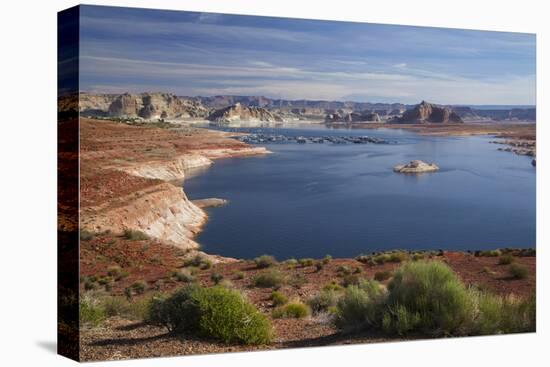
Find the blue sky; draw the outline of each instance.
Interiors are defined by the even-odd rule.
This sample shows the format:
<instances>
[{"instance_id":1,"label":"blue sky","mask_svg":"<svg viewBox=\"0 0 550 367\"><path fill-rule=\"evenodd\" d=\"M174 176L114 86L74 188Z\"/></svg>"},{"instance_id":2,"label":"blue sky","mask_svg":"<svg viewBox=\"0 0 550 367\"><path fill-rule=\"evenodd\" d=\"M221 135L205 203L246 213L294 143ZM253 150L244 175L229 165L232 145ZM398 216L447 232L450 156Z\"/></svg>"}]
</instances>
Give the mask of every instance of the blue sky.
<instances>
[{"instance_id":1,"label":"blue sky","mask_svg":"<svg viewBox=\"0 0 550 367\"><path fill-rule=\"evenodd\" d=\"M308 20L108 7L81 6L80 86L82 91L119 93L124 92L163 91L183 95L261 95L274 98L416 103L423 100L447 104L535 104L535 35L527 34Z\"/></svg>"}]
</instances>

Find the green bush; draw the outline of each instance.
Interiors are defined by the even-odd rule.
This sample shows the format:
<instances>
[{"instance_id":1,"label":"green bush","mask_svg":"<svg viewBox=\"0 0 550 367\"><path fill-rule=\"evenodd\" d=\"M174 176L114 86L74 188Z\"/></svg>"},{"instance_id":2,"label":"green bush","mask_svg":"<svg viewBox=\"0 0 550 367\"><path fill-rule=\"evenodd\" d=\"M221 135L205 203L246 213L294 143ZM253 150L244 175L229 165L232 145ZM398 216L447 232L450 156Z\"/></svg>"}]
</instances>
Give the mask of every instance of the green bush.
<instances>
[{"instance_id":1,"label":"green bush","mask_svg":"<svg viewBox=\"0 0 550 367\"><path fill-rule=\"evenodd\" d=\"M335 281L331 281L333 282L327 284L323 286L322 290L326 290L328 291L332 290L333 291L340 292L344 290L344 288Z\"/></svg>"},{"instance_id":2,"label":"green bush","mask_svg":"<svg viewBox=\"0 0 550 367\"><path fill-rule=\"evenodd\" d=\"M377 282L372 281L370 282L366 281L358 285L353 285L347 288L343 297L339 299L337 306L335 322L338 327L344 329L351 329L372 328L380 327L380 320L383 310L385 294L380 287Z\"/></svg>"},{"instance_id":3,"label":"green bush","mask_svg":"<svg viewBox=\"0 0 550 367\"><path fill-rule=\"evenodd\" d=\"M536 301L534 293L526 299L523 299L511 296L505 297L501 297L477 291L473 291L472 296L477 300L478 312L475 325L472 333L476 335L484 335L535 331L536 325Z\"/></svg>"},{"instance_id":4,"label":"green bush","mask_svg":"<svg viewBox=\"0 0 550 367\"><path fill-rule=\"evenodd\" d=\"M236 281L237 280L241 280L245 278L245 273L240 271L238 272L236 272L234 277Z\"/></svg>"},{"instance_id":5,"label":"green bush","mask_svg":"<svg viewBox=\"0 0 550 367\"><path fill-rule=\"evenodd\" d=\"M407 263L398 269L388 286L389 292L387 304L387 314L386 331L393 327L396 333L402 333L406 331L419 331L447 335L463 333L465 329L472 320L473 309L474 305L465 286L451 269L442 262L432 261L421 261Z\"/></svg>"},{"instance_id":6,"label":"green bush","mask_svg":"<svg viewBox=\"0 0 550 367\"><path fill-rule=\"evenodd\" d=\"M277 264L277 260L273 256L267 255L262 255L262 256L255 258L254 261L255 263L257 268L262 269L267 268L273 266Z\"/></svg>"},{"instance_id":7,"label":"green bush","mask_svg":"<svg viewBox=\"0 0 550 367\"><path fill-rule=\"evenodd\" d=\"M108 296L100 299L101 304L107 317L118 316L134 320L146 320L149 306L151 301L151 297L143 297L132 302L123 297L117 296Z\"/></svg>"},{"instance_id":8,"label":"green bush","mask_svg":"<svg viewBox=\"0 0 550 367\"><path fill-rule=\"evenodd\" d=\"M149 306L146 320L154 324L165 327L171 332L176 332L176 333L197 331L199 326L200 308L197 294L201 288L198 285L192 284L178 290L168 297L159 297L153 298Z\"/></svg>"},{"instance_id":9,"label":"green bush","mask_svg":"<svg viewBox=\"0 0 550 367\"><path fill-rule=\"evenodd\" d=\"M526 279L528 275L528 268L525 266L517 264L511 264L509 268L509 273L511 278L514 279Z\"/></svg>"},{"instance_id":10,"label":"green bush","mask_svg":"<svg viewBox=\"0 0 550 367\"><path fill-rule=\"evenodd\" d=\"M281 306L287 303L288 302L288 298L283 294L277 291L273 291L270 297L273 303L273 306L278 307L276 306Z\"/></svg>"},{"instance_id":11,"label":"green bush","mask_svg":"<svg viewBox=\"0 0 550 367\"><path fill-rule=\"evenodd\" d=\"M374 280L379 281L384 281L392 277L392 272L388 270L384 270L386 271L377 271L374 275Z\"/></svg>"},{"instance_id":12,"label":"green bush","mask_svg":"<svg viewBox=\"0 0 550 367\"><path fill-rule=\"evenodd\" d=\"M250 303L237 291L221 287L214 287L212 288L202 288L195 292L195 296L198 302L199 308L199 330L202 335L215 338L227 343L232 343L236 342L246 344L266 344L270 342L272 337L271 325L268 319Z\"/></svg>"},{"instance_id":13,"label":"green bush","mask_svg":"<svg viewBox=\"0 0 550 367\"><path fill-rule=\"evenodd\" d=\"M501 265L510 265L515 260L513 256L508 254L504 254L506 255L501 255L499 258L498 264Z\"/></svg>"},{"instance_id":14,"label":"green bush","mask_svg":"<svg viewBox=\"0 0 550 367\"><path fill-rule=\"evenodd\" d=\"M135 241L148 240L150 237L146 234L138 230L135 230L125 229L123 235L125 239Z\"/></svg>"},{"instance_id":15,"label":"green bush","mask_svg":"<svg viewBox=\"0 0 550 367\"><path fill-rule=\"evenodd\" d=\"M294 266L298 265L298 260L294 259L295 258L292 258L285 260L283 263L289 267L296 267Z\"/></svg>"},{"instance_id":16,"label":"green bush","mask_svg":"<svg viewBox=\"0 0 550 367\"><path fill-rule=\"evenodd\" d=\"M145 292L147 284L143 281L136 281L129 287L137 294L142 294Z\"/></svg>"},{"instance_id":17,"label":"green bush","mask_svg":"<svg viewBox=\"0 0 550 367\"><path fill-rule=\"evenodd\" d=\"M102 306L95 300L89 297L81 297L79 304L79 319L81 325L94 326L98 326L105 317L105 312Z\"/></svg>"},{"instance_id":18,"label":"green bush","mask_svg":"<svg viewBox=\"0 0 550 367\"><path fill-rule=\"evenodd\" d=\"M345 265L339 265L336 271L339 276L344 276L352 274L352 270L349 266Z\"/></svg>"},{"instance_id":19,"label":"green bush","mask_svg":"<svg viewBox=\"0 0 550 367\"><path fill-rule=\"evenodd\" d=\"M328 309L337 305L340 296L340 292L333 290L323 290L322 290L314 296L308 299L307 303L311 310L314 315L319 313L328 311Z\"/></svg>"},{"instance_id":20,"label":"green bush","mask_svg":"<svg viewBox=\"0 0 550 367\"><path fill-rule=\"evenodd\" d=\"M285 277L280 271L276 270L271 270L269 271L265 271L257 275L253 279L253 284L255 287L268 288L277 288L281 286L285 281Z\"/></svg>"},{"instance_id":21,"label":"green bush","mask_svg":"<svg viewBox=\"0 0 550 367\"><path fill-rule=\"evenodd\" d=\"M280 307L275 309L272 314L273 318L303 318L309 315L310 311L307 305L300 302L292 302Z\"/></svg>"},{"instance_id":22,"label":"green bush","mask_svg":"<svg viewBox=\"0 0 550 367\"><path fill-rule=\"evenodd\" d=\"M406 260L407 260L408 256L407 252L399 251L397 252L393 252L389 254L389 256L388 261L391 262L396 263L400 263Z\"/></svg>"},{"instance_id":23,"label":"green bush","mask_svg":"<svg viewBox=\"0 0 550 367\"><path fill-rule=\"evenodd\" d=\"M322 260L322 262L325 266L326 265L331 262L332 258L332 256L327 254Z\"/></svg>"},{"instance_id":24,"label":"green bush","mask_svg":"<svg viewBox=\"0 0 550 367\"><path fill-rule=\"evenodd\" d=\"M361 279L357 274L348 274L350 275L345 275L342 279L342 285L345 287L347 287L351 285L358 285Z\"/></svg>"},{"instance_id":25,"label":"green bush","mask_svg":"<svg viewBox=\"0 0 550 367\"><path fill-rule=\"evenodd\" d=\"M477 256L482 257L497 257L501 256L502 252L503 251L497 250L487 250L483 251L478 251L474 254Z\"/></svg>"}]
</instances>

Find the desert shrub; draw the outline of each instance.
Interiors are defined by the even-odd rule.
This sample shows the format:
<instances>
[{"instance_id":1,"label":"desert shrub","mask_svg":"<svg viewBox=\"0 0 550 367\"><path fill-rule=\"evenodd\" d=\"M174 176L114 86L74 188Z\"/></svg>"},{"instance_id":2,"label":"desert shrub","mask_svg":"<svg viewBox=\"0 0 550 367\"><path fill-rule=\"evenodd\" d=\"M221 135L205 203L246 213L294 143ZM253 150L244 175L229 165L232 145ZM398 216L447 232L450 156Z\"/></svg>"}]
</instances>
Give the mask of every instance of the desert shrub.
<instances>
[{"instance_id":1,"label":"desert shrub","mask_svg":"<svg viewBox=\"0 0 550 367\"><path fill-rule=\"evenodd\" d=\"M98 301L93 299L90 297L81 297L79 304L79 319L81 325L96 326L100 324L105 317L105 313L103 308Z\"/></svg>"},{"instance_id":2,"label":"desert shrub","mask_svg":"<svg viewBox=\"0 0 550 367\"><path fill-rule=\"evenodd\" d=\"M333 281L323 286L322 290L340 292L344 290L344 288L335 281Z\"/></svg>"},{"instance_id":3,"label":"desert shrub","mask_svg":"<svg viewBox=\"0 0 550 367\"><path fill-rule=\"evenodd\" d=\"M79 235L81 241L89 241L93 239L94 238L94 234L91 232L84 229L81 229Z\"/></svg>"},{"instance_id":4,"label":"desert shrub","mask_svg":"<svg viewBox=\"0 0 550 367\"><path fill-rule=\"evenodd\" d=\"M352 270L349 266L345 265L339 265L336 271L339 276L343 276L352 274L353 271Z\"/></svg>"},{"instance_id":5,"label":"desert shrub","mask_svg":"<svg viewBox=\"0 0 550 367\"><path fill-rule=\"evenodd\" d=\"M184 266L187 267L192 267L202 269L204 270L209 269L212 267L212 263L209 259L205 257L200 255L197 255L192 258L188 259L184 262Z\"/></svg>"},{"instance_id":6,"label":"desert shrub","mask_svg":"<svg viewBox=\"0 0 550 367\"><path fill-rule=\"evenodd\" d=\"M276 288L281 286L285 281L285 277L280 271L276 270L272 270L268 271L265 271L261 273L256 275L253 279L253 284L255 287L268 288Z\"/></svg>"},{"instance_id":7,"label":"desert shrub","mask_svg":"<svg viewBox=\"0 0 550 367\"><path fill-rule=\"evenodd\" d=\"M321 271L322 270L324 265L323 264L322 262L317 262L316 264L315 262L315 267L317 272Z\"/></svg>"},{"instance_id":8,"label":"desert shrub","mask_svg":"<svg viewBox=\"0 0 550 367\"><path fill-rule=\"evenodd\" d=\"M126 229L123 234L124 238L128 240L136 241L147 240L150 238L148 235L141 231L137 230Z\"/></svg>"},{"instance_id":9,"label":"desert shrub","mask_svg":"<svg viewBox=\"0 0 550 367\"><path fill-rule=\"evenodd\" d=\"M413 261L417 261L425 259L425 255L424 253L420 253L416 252L418 253L414 253L411 258Z\"/></svg>"},{"instance_id":10,"label":"desert shrub","mask_svg":"<svg viewBox=\"0 0 550 367\"><path fill-rule=\"evenodd\" d=\"M266 344L270 342L272 337L271 325L268 319L241 295L238 291L220 287L215 287L211 288L200 288L195 294L199 307L199 320L198 325L200 334L218 339L226 343L230 343L237 342L245 344Z\"/></svg>"},{"instance_id":11,"label":"desert shrub","mask_svg":"<svg viewBox=\"0 0 550 367\"><path fill-rule=\"evenodd\" d=\"M283 294L282 293L277 291L273 291L270 297L273 303L273 306L277 307L285 304L288 302L288 298Z\"/></svg>"},{"instance_id":12,"label":"desert shrub","mask_svg":"<svg viewBox=\"0 0 550 367\"><path fill-rule=\"evenodd\" d=\"M505 255L501 255L499 258L498 264L501 265L508 265L514 262L514 258L512 255L506 254Z\"/></svg>"},{"instance_id":13,"label":"desert shrub","mask_svg":"<svg viewBox=\"0 0 550 367\"><path fill-rule=\"evenodd\" d=\"M298 265L298 260L295 259L295 258L292 258L285 260L283 263L289 267L296 267L294 266Z\"/></svg>"},{"instance_id":14,"label":"desert shrub","mask_svg":"<svg viewBox=\"0 0 550 367\"><path fill-rule=\"evenodd\" d=\"M312 266L314 263L314 259L310 258L302 258L298 260L298 263L301 265L299 266L305 267Z\"/></svg>"},{"instance_id":15,"label":"desert shrub","mask_svg":"<svg viewBox=\"0 0 550 367\"><path fill-rule=\"evenodd\" d=\"M241 280L245 278L245 276L244 272L238 271L240 272L236 272L234 278L237 280Z\"/></svg>"},{"instance_id":16,"label":"desert shrub","mask_svg":"<svg viewBox=\"0 0 550 367\"><path fill-rule=\"evenodd\" d=\"M84 289L87 291L94 290L96 287L95 282L88 278L84 280Z\"/></svg>"},{"instance_id":17,"label":"desert shrub","mask_svg":"<svg viewBox=\"0 0 550 367\"><path fill-rule=\"evenodd\" d=\"M403 262L403 261L407 260L408 256L409 255L405 252L401 251L396 251L398 252L393 252L389 254L388 262L399 263Z\"/></svg>"},{"instance_id":18,"label":"desert shrub","mask_svg":"<svg viewBox=\"0 0 550 367\"><path fill-rule=\"evenodd\" d=\"M384 270L386 271L377 271L374 275L374 280L379 281L384 281L392 277L392 272L388 270Z\"/></svg>"},{"instance_id":19,"label":"desert shrub","mask_svg":"<svg viewBox=\"0 0 550 367\"><path fill-rule=\"evenodd\" d=\"M370 282L362 282L360 286L353 285L347 288L342 298L340 298L337 304L335 322L338 327L344 329L360 329L366 327L380 327L380 321L383 310L385 298L385 293L379 286L377 282Z\"/></svg>"},{"instance_id":20,"label":"desert shrub","mask_svg":"<svg viewBox=\"0 0 550 367\"><path fill-rule=\"evenodd\" d=\"M116 265L108 267L107 272L107 274L115 279L119 278L122 272L122 270L119 265Z\"/></svg>"},{"instance_id":21,"label":"desert shrub","mask_svg":"<svg viewBox=\"0 0 550 367\"><path fill-rule=\"evenodd\" d=\"M332 256L327 254L322 260L322 262L325 266L326 265L332 260Z\"/></svg>"},{"instance_id":22,"label":"desert shrub","mask_svg":"<svg viewBox=\"0 0 550 367\"><path fill-rule=\"evenodd\" d=\"M186 268L187 269L179 269L181 270L175 272L174 275L177 280L181 282L185 282L188 283L193 282L195 281L195 277L190 270Z\"/></svg>"},{"instance_id":23,"label":"desert shrub","mask_svg":"<svg viewBox=\"0 0 550 367\"><path fill-rule=\"evenodd\" d=\"M307 303L311 310L313 314L317 314L322 312L326 312L330 307L334 307L337 305L340 295L338 291L332 290L322 290L314 296L308 299Z\"/></svg>"},{"instance_id":24,"label":"desert shrub","mask_svg":"<svg viewBox=\"0 0 550 367\"><path fill-rule=\"evenodd\" d=\"M303 318L309 315L310 311L307 305L303 303L299 302L292 302L277 308L273 311L272 316L275 318Z\"/></svg>"},{"instance_id":25,"label":"desert shrub","mask_svg":"<svg viewBox=\"0 0 550 367\"><path fill-rule=\"evenodd\" d=\"M216 285L220 283L223 278L223 275L219 273L212 273L210 277L210 278Z\"/></svg>"},{"instance_id":26,"label":"desert shrub","mask_svg":"<svg viewBox=\"0 0 550 367\"><path fill-rule=\"evenodd\" d=\"M511 278L514 279L523 279L527 278L528 274L528 268L525 266L517 264L511 264L508 270Z\"/></svg>"},{"instance_id":27,"label":"desert shrub","mask_svg":"<svg viewBox=\"0 0 550 367\"><path fill-rule=\"evenodd\" d=\"M358 285L361 279L358 274L347 274L349 275L344 275L342 279L342 285L343 287L347 287L351 285Z\"/></svg>"},{"instance_id":28,"label":"desert shrub","mask_svg":"<svg viewBox=\"0 0 550 367\"><path fill-rule=\"evenodd\" d=\"M305 285L308 282L306 277L304 275L300 274L295 274L297 275L293 275L288 281L288 284L293 287L298 289Z\"/></svg>"},{"instance_id":29,"label":"desert shrub","mask_svg":"<svg viewBox=\"0 0 550 367\"><path fill-rule=\"evenodd\" d=\"M473 328L472 333L476 335L483 335L535 331L536 325L536 302L534 293L529 297L525 299L519 298L513 296L501 297L485 292L473 291L472 296L477 300L477 315L475 324Z\"/></svg>"},{"instance_id":30,"label":"desert shrub","mask_svg":"<svg viewBox=\"0 0 550 367\"><path fill-rule=\"evenodd\" d=\"M147 285L146 284L144 281L136 281L129 287L137 294L143 294L145 291Z\"/></svg>"},{"instance_id":31,"label":"desert shrub","mask_svg":"<svg viewBox=\"0 0 550 367\"><path fill-rule=\"evenodd\" d=\"M157 297L153 298L149 306L146 319L151 323L167 328L171 332L192 332L198 330L200 313L199 302L196 295L200 288L196 285L192 284L178 290L168 297Z\"/></svg>"},{"instance_id":32,"label":"desert shrub","mask_svg":"<svg viewBox=\"0 0 550 367\"><path fill-rule=\"evenodd\" d=\"M501 256L502 252L499 250L486 250L484 251L478 251L474 254L477 256L482 257L497 257Z\"/></svg>"},{"instance_id":33,"label":"desert shrub","mask_svg":"<svg viewBox=\"0 0 550 367\"><path fill-rule=\"evenodd\" d=\"M257 268L262 269L270 267L277 264L277 260L273 256L267 255L263 255L254 259L254 263L255 263Z\"/></svg>"},{"instance_id":34,"label":"desert shrub","mask_svg":"<svg viewBox=\"0 0 550 367\"><path fill-rule=\"evenodd\" d=\"M448 335L463 333L471 321L474 305L465 286L451 269L442 262L432 261L409 262L397 269L388 287L389 291L386 314L385 331L392 329L396 332L401 334L407 331L421 331L429 333Z\"/></svg>"},{"instance_id":35,"label":"desert shrub","mask_svg":"<svg viewBox=\"0 0 550 367\"><path fill-rule=\"evenodd\" d=\"M494 275L497 273L490 268L491 267L485 266L484 266L482 270L482 272L490 275Z\"/></svg>"}]
</instances>

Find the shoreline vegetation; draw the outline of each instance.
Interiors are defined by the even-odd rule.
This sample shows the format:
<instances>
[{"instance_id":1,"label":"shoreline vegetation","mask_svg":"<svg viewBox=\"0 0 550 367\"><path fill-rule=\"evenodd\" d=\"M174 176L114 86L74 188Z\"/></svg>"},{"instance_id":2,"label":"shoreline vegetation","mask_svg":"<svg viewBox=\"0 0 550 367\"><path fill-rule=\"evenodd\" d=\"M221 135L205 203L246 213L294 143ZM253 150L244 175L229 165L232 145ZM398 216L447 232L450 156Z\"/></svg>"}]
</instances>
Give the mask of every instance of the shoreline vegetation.
<instances>
[{"instance_id":1,"label":"shoreline vegetation","mask_svg":"<svg viewBox=\"0 0 550 367\"><path fill-rule=\"evenodd\" d=\"M225 200L214 198L191 202L182 189L170 183L183 180L190 169L210 166L216 159L269 153L265 148L251 146L228 137L235 134L183 126L157 127L153 124L141 126L81 118L81 210L80 281L81 348L83 360L117 359L277 348L429 338L437 336L460 336L535 331L534 293L536 274L536 253L534 249L506 249L470 252L436 251L395 251L358 256L353 259L290 259L280 261L268 255L253 260L225 258L201 252L194 238L208 218L201 208L224 204ZM493 126L464 124L439 126L427 125L417 126L370 124L367 128L403 128L430 135L464 135L489 134L511 141L534 139L534 126L502 124ZM426 291L421 304L410 292ZM242 324L243 317L256 320L252 328ZM435 302L442 297L451 303ZM228 320L228 314L241 316ZM195 315L189 321L182 315ZM188 308L181 310L182 301Z\"/></svg>"}]
</instances>

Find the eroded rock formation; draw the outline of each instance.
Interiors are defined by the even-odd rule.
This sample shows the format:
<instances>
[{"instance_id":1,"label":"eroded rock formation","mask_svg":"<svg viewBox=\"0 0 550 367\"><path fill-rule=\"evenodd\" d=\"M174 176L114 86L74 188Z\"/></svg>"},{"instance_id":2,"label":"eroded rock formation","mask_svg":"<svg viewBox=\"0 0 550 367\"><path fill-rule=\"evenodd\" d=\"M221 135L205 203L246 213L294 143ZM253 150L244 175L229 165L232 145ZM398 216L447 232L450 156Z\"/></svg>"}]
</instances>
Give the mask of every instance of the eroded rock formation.
<instances>
[{"instance_id":1,"label":"eroded rock formation","mask_svg":"<svg viewBox=\"0 0 550 367\"><path fill-rule=\"evenodd\" d=\"M403 114L397 121L403 123L461 123L463 122L459 115L449 107L432 104L425 101L423 101L413 108L406 111Z\"/></svg>"}]
</instances>

